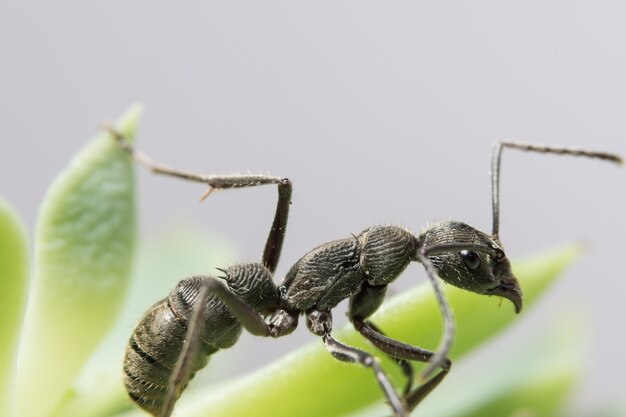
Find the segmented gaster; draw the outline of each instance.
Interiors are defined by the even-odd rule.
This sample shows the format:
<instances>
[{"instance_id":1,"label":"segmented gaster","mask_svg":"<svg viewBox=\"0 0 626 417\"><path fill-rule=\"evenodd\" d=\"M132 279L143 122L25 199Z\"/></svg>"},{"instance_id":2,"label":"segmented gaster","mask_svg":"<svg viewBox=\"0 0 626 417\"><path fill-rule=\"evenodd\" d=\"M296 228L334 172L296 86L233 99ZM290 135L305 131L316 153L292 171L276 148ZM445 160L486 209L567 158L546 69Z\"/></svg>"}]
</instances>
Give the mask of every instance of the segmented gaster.
<instances>
[{"instance_id":1,"label":"segmented gaster","mask_svg":"<svg viewBox=\"0 0 626 417\"><path fill-rule=\"evenodd\" d=\"M169 381L181 351L188 325L194 306L196 305L201 282L204 277L195 276L180 281L168 297L154 304L138 324L127 346L124 364L124 384L131 399L148 412L156 415L162 407ZM212 294L206 298L207 310L211 312L211 320L206 322L203 332L201 348L193 363L188 381L192 379L196 372L207 365L210 355L221 349L231 347L237 340L241 332L241 326L237 319L232 315L225 304Z\"/></svg>"}]
</instances>

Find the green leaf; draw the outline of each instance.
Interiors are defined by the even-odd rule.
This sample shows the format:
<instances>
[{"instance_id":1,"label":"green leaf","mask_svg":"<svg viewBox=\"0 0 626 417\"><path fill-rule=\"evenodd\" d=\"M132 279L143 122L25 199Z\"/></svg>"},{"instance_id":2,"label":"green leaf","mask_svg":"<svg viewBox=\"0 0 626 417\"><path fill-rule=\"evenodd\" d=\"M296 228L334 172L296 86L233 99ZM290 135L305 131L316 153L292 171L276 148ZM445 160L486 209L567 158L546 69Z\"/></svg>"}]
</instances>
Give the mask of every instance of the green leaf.
<instances>
[{"instance_id":1,"label":"green leaf","mask_svg":"<svg viewBox=\"0 0 626 417\"><path fill-rule=\"evenodd\" d=\"M15 413L14 392L14 382L16 367L16 355L23 317L26 305L29 271L29 262L28 247L24 223L9 205L0 197L0 270L2 274L0 281L0 340L0 416L10 416Z\"/></svg>"},{"instance_id":2,"label":"green leaf","mask_svg":"<svg viewBox=\"0 0 626 417\"><path fill-rule=\"evenodd\" d=\"M101 132L77 155L68 168L59 175L50 188L41 208L35 235L35 275L27 315L27 325L20 355L20 365L18 379L18 404L20 415L31 417L47 417L71 386L83 364L117 318L126 290L131 271L136 230L135 223L134 172L131 161L106 132ZM129 137L133 137L140 109L136 105L122 117L116 127Z\"/></svg>"},{"instance_id":3,"label":"green leaf","mask_svg":"<svg viewBox=\"0 0 626 417\"><path fill-rule=\"evenodd\" d=\"M383 401L381 392L370 370L357 366L339 363L329 355L320 341L315 342L252 374L232 381L221 383L219 387L206 387L181 398L176 411L182 417L235 417L247 415L281 417L326 417L341 416ZM430 349L436 348L441 331L441 318L430 287L422 285L385 303L373 320L391 337ZM500 305L500 299L475 295L446 285L446 292L455 312L458 330L452 354L453 361L494 335L508 324L522 318L515 315L511 304ZM514 265L514 270L525 292L525 309L532 305L540 294L580 252L579 245L570 245ZM337 338L352 345L371 349L349 325L337 332ZM397 367L383 359L383 364L400 387L402 380ZM124 416L144 415L138 411Z\"/></svg>"},{"instance_id":4,"label":"green leaf","mask_svg":"<svg viewBox=\"0 0 626 417\"><path fill-rule=\"evenodd\" d=\"M499 391L492 394L497 395L489 401L468 413L460 414L456 417L512 416L513 417L520 416L536 417L540 416L544 417L557 416L563 404L563 400L573 387L576 375L565 367L550 374L546 373L529 378L526 382L505 392ZM528 367L541 366L536 363L528 363ZM419 414L425 416L428 414Z\"/></svg>"},{"instance_id":5,"label":"green leaf","mask_svg":"<svg viewBox=\"0 0 626 417\"><path fill-rule=\"evenodd\" d=\"M451 381L446 381L446 389L450 392L464 392L454 401L449 401L449 395L443 391L435 391L428 402L418 409L416 416L460 417L503 416L525 415L546 417L559 415L565 399L582 374L586 356L586 329L581 329L581 323L585 323L585 318L573 310L551 321L550 325L518 341L512 348L497 353L467 369L462 369L460 375L451 374ZM476 384L476 376L482 374L489 375Z\"/></svg>"},{"instance_id":6,"label":"green leaf","mask_svg":"<svg viewBox=\"0 0 626 417\"><path fill-rule=\"evenodd\" d=\"M558 416L569 393L581 376L587 355L588 331L582 324L587 320L574 309L533 331L530 335L524 334L503 350L498 350L466 362L457 363L442 385L436 390L415 411L414 416L460 417L509 416L539 416L543 417ZM389 413L384 404L379 404L363 412L357 412L349 417L379 417Z\"/></svg>"}]
</instances>

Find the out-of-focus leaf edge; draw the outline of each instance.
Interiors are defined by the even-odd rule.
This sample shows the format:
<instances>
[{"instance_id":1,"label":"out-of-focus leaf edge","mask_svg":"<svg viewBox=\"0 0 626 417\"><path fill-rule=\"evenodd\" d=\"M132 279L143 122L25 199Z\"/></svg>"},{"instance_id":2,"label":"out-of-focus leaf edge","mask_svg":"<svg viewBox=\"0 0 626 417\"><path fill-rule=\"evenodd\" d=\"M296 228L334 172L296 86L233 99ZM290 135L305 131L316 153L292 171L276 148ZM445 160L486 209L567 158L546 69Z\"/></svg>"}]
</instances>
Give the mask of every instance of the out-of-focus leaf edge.
<instances>
[{"instance_id":1,"label":"out-of-focus leaf edge","mask_svg":"<svg viewBox=\"0 0 626 417\"><path fill-rule=\"evenodd\" d=\"M2 276L0 283L0 342L0 415L11 416L15 413L15 404L14 381L16 369L16 358L22 322L26 305L30 264L28 242L26 228L22 220L17 213L4 199L0 198L0 269Z\"/></svg>"},{"instance_id":2,"label":"out-of-focus leaf edge","mask_svg":"<svg viewBox=\"0 0 626 417\"><path fill-rule=\"evenodd\" d=\"M125 293L132 266L135 231L134 172L132 163L106 131L101 131L82 148L51 184L41 205L35 236L34 265L34 279L30 291L23 338L20 349L17 384L18 412L29 417L47 417L69 389L81 367L115 320ZM131 138L134 134L141 107L135 104L119 119L118 128ZM37 393L37 401L32 400Z\"/></svg>"}]
</instances>

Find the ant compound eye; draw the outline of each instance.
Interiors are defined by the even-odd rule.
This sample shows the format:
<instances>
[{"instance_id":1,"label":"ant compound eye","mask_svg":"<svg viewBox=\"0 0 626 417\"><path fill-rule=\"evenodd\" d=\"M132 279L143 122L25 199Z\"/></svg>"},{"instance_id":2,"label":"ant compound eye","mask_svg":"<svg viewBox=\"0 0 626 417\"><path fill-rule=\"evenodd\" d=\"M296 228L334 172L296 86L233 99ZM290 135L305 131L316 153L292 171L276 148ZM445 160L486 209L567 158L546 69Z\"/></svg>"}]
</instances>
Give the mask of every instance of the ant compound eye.
<instances>
[{"instance_id":1,"label":"ant compound eye","mask_svg":"<svg viewBox=\"0 0 626 417\"><path fill-rule=\"evenodd\" d=\"M463 250L459 252L459 253L464 263L468 269L473 271L479 268L481 264L481 261L479 256L476 252L467 250Z\"/></svg>"}]
</instances>

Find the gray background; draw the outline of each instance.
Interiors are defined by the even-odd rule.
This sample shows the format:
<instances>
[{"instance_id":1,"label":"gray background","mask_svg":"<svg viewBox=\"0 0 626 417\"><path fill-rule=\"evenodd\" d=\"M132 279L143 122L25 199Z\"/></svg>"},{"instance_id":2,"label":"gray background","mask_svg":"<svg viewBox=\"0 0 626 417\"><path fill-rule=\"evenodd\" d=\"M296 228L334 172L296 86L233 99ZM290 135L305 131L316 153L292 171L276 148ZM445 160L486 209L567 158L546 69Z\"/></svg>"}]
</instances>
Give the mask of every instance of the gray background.
<instances>
[{"instance_id":1,"label":"gray background","mask_svg":"<svg viewBox=\"0 0 626 417\"><path fill-rule=\"evenodd\" d=\"M499 138L575 145L625 153L626 67L624 7L621 2L528 1L524 2L237 1L172 3L143 1L73 2L36 2L0 1L0 193L21 210L31 229L47 185L103 120L115 117L134 101L141 100L147 109L140 128L140 146L156 159L174 166L210 173L260 171L293 178L295 186L291 218L279 276L301 255L321 242L358 232L370 224L393 222L417 232L429 222L453 217L490 231L489 162L492 142ZM509 339L521 340L549 317L568 310L588 316L590 353L585 380L576 392L572 409L591 410L623 393L626 364L622 354L626 340L620 305L626 286L623 269L626 200L623 192L625 172L608 164L507 152L504 161L501 237L513 259L565 241L584 239L590 250L532 311L524 312ZM146 234L181 218L237 245L241 261L259 258L274 207L275 190L270 188L213 194L204 206L196 203L203 187L155 177L140 173L141 231ZM259 362L301 343L296 338L262 345L273 353L250 355ZM415 265L403 275L395 291L425 278Z\"/></svg>"}]
</instances>

